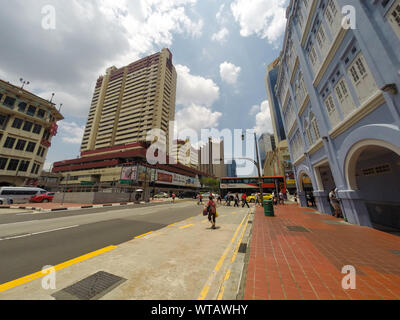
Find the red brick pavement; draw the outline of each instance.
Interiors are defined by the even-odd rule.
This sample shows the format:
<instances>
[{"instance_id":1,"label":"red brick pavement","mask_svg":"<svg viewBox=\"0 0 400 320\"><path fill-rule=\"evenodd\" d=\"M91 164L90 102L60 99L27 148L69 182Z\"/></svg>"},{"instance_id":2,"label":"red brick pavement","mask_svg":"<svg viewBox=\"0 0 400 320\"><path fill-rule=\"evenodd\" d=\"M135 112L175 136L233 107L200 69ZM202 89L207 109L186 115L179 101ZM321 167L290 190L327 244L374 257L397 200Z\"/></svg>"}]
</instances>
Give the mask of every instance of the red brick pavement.
<instances>
[{"instance_id":1,"label":"red brick pavement","mask_svg":"<svg viewBox=\"0 0 400 320\"><path fill-rule=\"evenodd\" d=\"M396 255L392 250L400 250L400 237L382 232L371 228L345 224L329 224L325 222L336 222L344 221L325 214L318 214L310 208L302 208L290 203L290 205L275 206L275 217L265 217L264 213L262 208L257 208L253 225L253 233L250 248L250 258L248 266L245 294L245 300L389 300L400 300L400 256ZM341 273L344 265L351 265L355 267L356 273L356 289L342 289L342 279L347 275ZM289 231L288 226L302 226L311 232Z\"/></svg>"}]
</instances>

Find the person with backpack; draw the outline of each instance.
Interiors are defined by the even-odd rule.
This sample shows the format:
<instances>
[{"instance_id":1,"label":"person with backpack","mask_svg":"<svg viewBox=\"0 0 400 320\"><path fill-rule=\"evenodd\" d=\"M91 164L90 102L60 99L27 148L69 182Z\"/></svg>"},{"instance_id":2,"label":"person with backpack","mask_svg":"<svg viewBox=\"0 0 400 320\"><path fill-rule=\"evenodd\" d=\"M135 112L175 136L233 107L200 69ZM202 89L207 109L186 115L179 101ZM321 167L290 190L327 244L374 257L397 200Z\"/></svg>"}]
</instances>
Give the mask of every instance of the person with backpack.
<instances>
[{"instance_id":1,"label":"person with backpack","mask_svg":"<svg viewBox=\"0 0 400 320\"><path fill-rule=\"evenodd\" d=\"M209 200L206 205L206 206L208 213L208 219L212 225L211 229L216 229L216 225L215 227L216 221L216 204L213 199L213 196L209 196Z\"/></svg>"}]
</instances>

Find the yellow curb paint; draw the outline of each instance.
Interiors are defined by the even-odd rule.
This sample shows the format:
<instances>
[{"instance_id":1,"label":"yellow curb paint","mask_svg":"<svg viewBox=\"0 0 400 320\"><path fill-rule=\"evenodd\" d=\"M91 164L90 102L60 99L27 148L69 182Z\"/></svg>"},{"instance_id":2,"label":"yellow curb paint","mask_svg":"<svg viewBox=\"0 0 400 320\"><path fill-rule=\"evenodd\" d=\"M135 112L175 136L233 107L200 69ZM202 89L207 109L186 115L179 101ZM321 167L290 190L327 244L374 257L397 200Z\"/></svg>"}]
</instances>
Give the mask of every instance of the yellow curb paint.
<instances>
[{"instance_id":1,"label":"yellow curb paint","mask_svg":"<svg viewBox=\"0 0 400 320\"><path fill-rule=\"evenodd\" d=\"M210 287L206 285L203 289L198 300L205 300L205 299L210 288Z\"/></svg>"},{"instance_id":2,"label":"yellow curb paint","mask_svg":"<svg viewBox=\"0 0 400 320\"><path fill-rule=\"evenodd\" d=\"M167 226L170 227L174 226L178 224L178 222L174 223Z\"/></svg>"},{"instance_id":3,"label":"yellow curb paint","mask_svg":"<svg viewBox=\"0 0 400 320\"><path fill-rule=\"evenodd\" d=\"M244 234L247 228L248 222L250 217L248 216L242 232L238 242L234 251L234 253L231 260L230 265L232 265L235 260L238 253L239 248L244 236ZM222 300L225 288L224 284L230 277L231 272L230 268L226 271L225 277L222 283L219 295L217 300Z\"/></svg>"},{"instance_id":4,"label":"yellow curb paint","mask_svg":"<svg viewBox=\"0 0 400 320\"><path fill-rule=\"evenodd\" d=\"M230 277L231 272L229 268L228 271L227 271L225 276L224 281L227 281Z\"/></svg>"},{"instance_id":5,"label":"yellow curb paint","mask_svg":"<svg viewBox=\"0 0 400 320\"><path fill-rule=\"evenodd\" d=\"M240 246L240 245L242 242L245 232L246 231L249 219L249 216L248 218L243 229L241 236L238 242L233 255L231 261L231 263L232 265L235 260L237 256Z\"/></svg>"},{"instance_id":6,"label":"yellow curb paint","mask_svg":"<svg viewBox=\"0 0 400 320\"><path fill-rule=\"evenodd\" d=\"M187 225L184 226L178 228L180 229L183 229L188 228L192 226L194 226L194 224L191 224Z\"/></svg>"},{"instance_id":7,"label":"yellow curb paint","mask_svg":"<svg viewBox=\"0 0 400 320\"><path fill-rule=\"evenodd\" d=\"M137 239L145 236L150 234L154 232L155 231L150 231L150 232L143 234L139 236L134 237L134 239Z\"/></svg>"},{"instance_id":8,"label":"yellow curb paint","mask_svg":"<svg viewBox=\"0 0 400 320\"><path fill-rule=\"evenodd\" d=\"M42 277L52 272L61 270L70 266L89 259L104 253L114 250L118 246L108 246L108 247L92 252L65 262L57 265L52 268L46 269L23 277L6 283L0 285L0 292L2 292L24 284L32 281Z\"/></svg>"},{"instance_id":9,"label":"yellow curb paint","mask_svg":"<svg viewBox=\"0 0 400 320\"><path fill-rule=\"evenodd\" d=\"M230 243L226 249L225 250L222 256L218 262L212 273L209 277L198 299L199 300L204 300L206 297L212 283L214 279L215 275L222 265L229 251L231 246L234 242L237 235L245 220L246 220L246 215L242 220L240 224L237 228L233 237Z\"/></svg>"},{"instance_id":10,"label":"yellow curb paint","mask_svg":"<svg viewBox=\"0 0 400 320\"><path fill-rule=\"evenodd\" d=\"M217 300L222 300L225 289L225 287L222 287L220 292L217 298Z\"/></svg>"}]
</instances>

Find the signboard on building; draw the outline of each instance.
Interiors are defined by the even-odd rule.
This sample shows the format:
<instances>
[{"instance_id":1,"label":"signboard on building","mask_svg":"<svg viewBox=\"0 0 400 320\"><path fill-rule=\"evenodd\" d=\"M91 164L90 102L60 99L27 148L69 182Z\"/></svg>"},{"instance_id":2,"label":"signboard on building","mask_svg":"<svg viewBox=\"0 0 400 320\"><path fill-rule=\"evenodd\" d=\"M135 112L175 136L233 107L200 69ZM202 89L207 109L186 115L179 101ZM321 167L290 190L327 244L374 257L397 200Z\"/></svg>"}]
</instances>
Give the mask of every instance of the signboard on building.
<instances>
[{"instance_id":1,"label":"signboard on building","mask_svg":"<svg viewBox=\"0 0 400 320\"><path fill-rule=\"evenodd\" d=\"M198 177L196 176L195 178L165 171L161 170L157 170L157 178L156 183L163 184L173 185L177 186L194 187L198 188L202 186L201 185Z\"/></svg>"},{"instance_id":2,"label":"signboard on building","mask_svg":"<svg viewBox=\"0 0 400 320\"><path fill-rule=\"evenodd\" d=\"M121 173L121 180L124 180L137 181L138 175L138 168L135 164L135 166L123 167Z\"/></svg>"}]
</instances>

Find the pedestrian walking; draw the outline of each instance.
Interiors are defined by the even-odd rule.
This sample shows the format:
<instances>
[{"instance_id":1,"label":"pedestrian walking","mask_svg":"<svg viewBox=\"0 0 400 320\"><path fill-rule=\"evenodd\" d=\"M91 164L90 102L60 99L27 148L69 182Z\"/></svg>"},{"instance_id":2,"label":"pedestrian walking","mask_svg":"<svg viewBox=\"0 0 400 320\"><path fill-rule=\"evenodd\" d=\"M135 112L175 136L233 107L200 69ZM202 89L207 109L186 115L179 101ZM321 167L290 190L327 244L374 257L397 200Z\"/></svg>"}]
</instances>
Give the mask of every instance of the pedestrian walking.
<instances>
[{"instance_id":1,"label":"pedestrian walking","mask_svg":"<svg viewBox=\"0 0 400 320\"><path fill-rule=\"evenodd\" d=\"M297 192L294 192L294 200L297 204Z\"/></svg>"},{"instance_id":2,"label":"pedestrian walking","mask_svg":"<svg viewBox=\"0 0 400 320\"><path fill-rule=\"evenodd\" d=\"M209 196L209 200L206 205L206 206L208 213L208 219L209 221L212 225L211 229L216 229L216 204L213 199L213 196Z\"/></svg>"},{"instance_id":3,"label":"pedestrian walking","mask_svg":"<svg viewBox=\"0 0 400 320\"><path fill-rule=\"evenodd\" d=\"M172 202L175 203L175 199L176 197L175 193L172 193Z\"/></svg>"},{"instance_id":4,"label":"pedestrian walking","mask_svg":"<svg viewBox=\"0 0 400 320\"><path fill-rule=\"evenodd\" d=\"M237 192L234 198L234 207L239 207L239 196Z\"/></svg>"},{"instance_id":5,"label":"pedestrian walking","mask_svg":"<svg viewBox=\"0 0 400 320\"><path fill-rule=\"evenodd\" d=\"M329 194L329 199L331 204L334 209L334 213L333 214L335 217L340 218L341 216L341 212L339 200L337 198L335 191L335 189L332 189Z\"/></svg>"},{"instance_id":6,"label":"pedestrian walking","mask_svg":"<svg viewBox=\"0 0 400 320\"><path fill-rule=\"evenodd\" d=\"M279 195L279 204L284 204L284 196L282 192L280 192Z\"/></svg>"},{"instance_id":7,"label":"pedestrian walking","mask_svg":"<svg viewBox=\"0 0 400 320\"><path fill-rule=\"evenodd\" d=\"M221 204L222 202L222 198L219 194L217 198L217 203Z\"/></svg>"},{"instance_id":8,"label":"pedestrian walking","mask_svg":"<svg viewBox=\"0 0 400 320\"><path fill-rule=\"evenodd\" d=\"M273 197L273 204L276 205L278 204L278 198L276 192L277 191L273 191L272 195Z\"/></svg>"},{"instance_id":9,"label":"pedestrian walking","mask_svg":"<svg viewBox=\"0 0 400 320\"><path fill-rule=\"evenodd\" d=\"M259 194L256 194L255 199L255 204L258 205L259 204L259 200L260 200Z\"/></svg>"},{"instance_id":10,"label":"pedestrian walking","mask_svg":"<svg viewBox=\"0 0 400 320\"><path fill-rule=\"evenodd\" d=\"M198 197L198 202L197 203L198 205L203 204L203 200L202 202L203 197L199 192Z\"/></svg>"},{"instance_id":11,"label":"pedestrian walking","mask_svg":"<svg viewBox=\"0 0 400 320\"><path fill-rule=\"evenodd\" d=\"M249 209L250 207L247 201L247 196L246 194L242 194L242 209L246 204Z\"/></svg>"}]
</instances>

